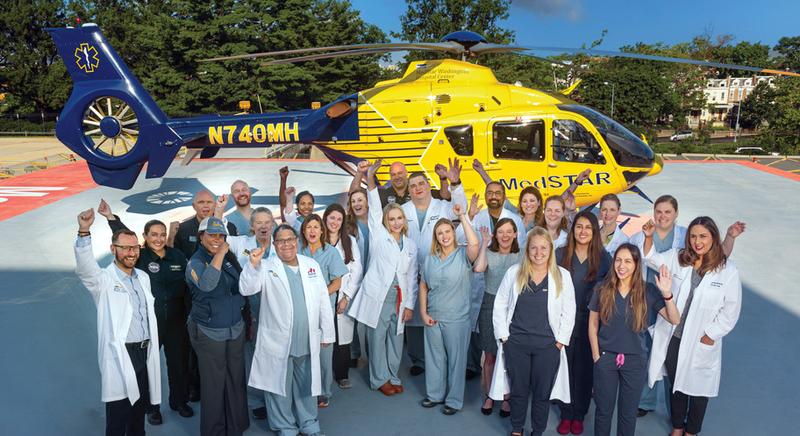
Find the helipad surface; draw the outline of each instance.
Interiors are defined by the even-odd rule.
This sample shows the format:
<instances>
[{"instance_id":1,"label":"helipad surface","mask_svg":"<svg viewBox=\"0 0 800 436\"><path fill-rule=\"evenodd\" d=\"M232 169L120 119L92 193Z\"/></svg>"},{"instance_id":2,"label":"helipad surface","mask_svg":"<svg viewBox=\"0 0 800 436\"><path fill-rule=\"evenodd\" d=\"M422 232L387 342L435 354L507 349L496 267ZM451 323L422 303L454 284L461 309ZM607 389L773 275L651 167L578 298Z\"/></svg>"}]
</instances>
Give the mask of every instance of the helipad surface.
<instances>
[{"instance_id":1,"label":"helipad surface","mask_svg":"<svg viewBox=\"0 0 800 436\"><path fill-rule=\"evenodd\" d=\"M58 173L39 172L37 177L8 179L0 183L0 225L4 249L0 257L0 375L0 435L102 435L104 427L104 408L100 400L100 378L96 357L96 331L95 310L90 297L75 277L72 247L77 226L75 216L104 198L131 228L139 230L146 221L155 217L167 222L191 215L190 195L204 187L223 194L237 177L247 181L255 191L252 203L277 209L277 169L287 162L223 160L194 162L188 167L173 166L165 179L140 180L130 192L93 186L81 162ZM644 180L639 186L652 198L669 192L680 200L679 223L685 225L697 215L710 215L723 230L736 219L747 222L747 232L738 240L732 257L739 269L744 287L743 306L738 326L725 340L720 397L710 401L702 435L792 434L800 401L800 339L800 305L798 256L800 201L798 181L735 163L668 163L661 175ZM406 393L389 398L367 389L367 369L352 370L353 389L345 391L335 388L330 408L319 411L323 431L330 436L357 434L400 435L473 435L508 434L510 424L495 413L487 418L479 413L482 396L478 379L468 382L463 411L451 417L417 405L424 395L424 376L411 377L405 364L401 371ZM320 162L290 162L290 184L316 193L318 209L338 199L351 180L332 164ZM146 427L149 435L199 435L199 415L184 419L163 406L164 425ZM664 435L669 427L663 404L657 412L638 420L637 435ZM95 250L102 265L111 261L107 250L110 232L101 216L92 228ZM652 206L637 195L623 195L623 211L649 215ZM265 434L266 422L252 420L247 435ZM546 435L556 435L557 415L553 407ZM586 419L586 435L593 431L593 407ZM166 370L161 372L166 393Z\"/></svg>"}]
</instances>

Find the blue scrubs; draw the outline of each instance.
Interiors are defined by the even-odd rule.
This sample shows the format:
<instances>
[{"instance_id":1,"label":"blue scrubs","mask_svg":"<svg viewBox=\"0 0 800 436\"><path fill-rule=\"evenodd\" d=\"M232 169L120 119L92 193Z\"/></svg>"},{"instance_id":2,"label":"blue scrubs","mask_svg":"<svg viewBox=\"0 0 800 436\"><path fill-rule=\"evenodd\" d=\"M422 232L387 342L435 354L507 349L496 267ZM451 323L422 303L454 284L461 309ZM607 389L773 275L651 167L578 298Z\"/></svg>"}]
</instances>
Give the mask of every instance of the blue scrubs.
<instances>
[{"instance_id":1,"label":"blue scrubs","mask_svg":"<svg viewBox=\"0 0 800 436\"><path fill-rule=\"evenodd\" d=\"M312 254L309 247L302 248L300 254L310 257L317 261L321 269L321 275L326 284L349 273L349 271L337 249L326 243ZM322 386L321 391L321 397L330 398L332 394L333 374L333 345L321 348L320 353L321 377ZM335 314L335 309L338 293L338 291L329 295L330 304Z\"/></svg>"},{"instance_id":2,"label":"blue scrubs","mask_svg":"<svg viewBox=\"0 0 800 436\"><path fill-rule=\"evenodd\" d=\"M369 369L370 379L370 385L372 389L378 389L387 382L396 386L401 386L401 382L398 376L398 371L402 357L403 337L397 334L398 317L402 315L397 305L402 296L397 296L401 292L396 272L395 276L388 290L375 329L366 325L366 340L370 347ZM403 238L397 244L402 252L403 246Z\"/></svg>"},{"instance_id":3,"label":"blue scrubs","mask_svg":"<svg viewBox=\"0 0 800 436\"><path fill-rule=\"evenodd\" d=\"M444 402L446 406L456 409L461 409L463 405L467 353L470 336L470 306L472 269L464 247L459 247L443 260L437 254L426 257L422 271L422 277L428 287L427 300L427 314L437 321L435 326L424 326L425 337L426 393L428 399L435 402Z\"/></svg>"}]
</instances>

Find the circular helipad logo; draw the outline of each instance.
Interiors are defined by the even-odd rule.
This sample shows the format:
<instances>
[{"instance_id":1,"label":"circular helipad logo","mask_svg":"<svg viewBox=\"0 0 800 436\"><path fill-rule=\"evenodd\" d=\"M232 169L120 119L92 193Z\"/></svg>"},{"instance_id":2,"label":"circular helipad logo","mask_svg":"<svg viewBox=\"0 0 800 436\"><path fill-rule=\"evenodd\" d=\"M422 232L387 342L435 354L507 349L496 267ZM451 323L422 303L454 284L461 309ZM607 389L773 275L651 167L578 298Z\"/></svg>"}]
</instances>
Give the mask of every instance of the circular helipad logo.
<instances>
[{"instance_id":1,"label":"circular helipad logo","mask_svg":"<svg viewBox=\"0 0 800 436\"><path fill-rule=\"evenodd\" d=\"M165 192L160 192L150 195L146 198L146 201L151 204L162 205L169 205L190 202L193 197L192 193L185 191L163 191Z\"/></svg>"}]
</instances>

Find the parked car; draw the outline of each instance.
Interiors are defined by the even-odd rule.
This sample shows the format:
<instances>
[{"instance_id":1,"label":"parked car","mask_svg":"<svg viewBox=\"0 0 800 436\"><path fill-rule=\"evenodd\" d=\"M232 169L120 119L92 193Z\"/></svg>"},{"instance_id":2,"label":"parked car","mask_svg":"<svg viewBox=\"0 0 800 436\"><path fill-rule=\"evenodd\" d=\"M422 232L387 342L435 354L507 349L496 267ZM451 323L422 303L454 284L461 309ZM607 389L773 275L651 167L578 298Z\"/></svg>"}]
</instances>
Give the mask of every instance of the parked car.
<instances>
[{"instance_id":1,"label":"parked car","mask_svg":"<svg viewBox=\"0 0 800 436\"><path fill-rule=\"evenodd\" d=\"M757 155L765 155L780 156L780 153L776 152L769 152L765 151L762 147L750 146L740 147L735 150L734 154Z\"/></svg>"},{"instance_id":2,"label":"parked car","mask_svg":"<svg viewBox=\"0 0 800 436\"><path fill-rule=\"evenodd\" d=\"M679 131L675 134L671 135L669 139L673 142L693 138L694 136L693 132L690 130L683 130Z\"/></svg>"}]
</instances>

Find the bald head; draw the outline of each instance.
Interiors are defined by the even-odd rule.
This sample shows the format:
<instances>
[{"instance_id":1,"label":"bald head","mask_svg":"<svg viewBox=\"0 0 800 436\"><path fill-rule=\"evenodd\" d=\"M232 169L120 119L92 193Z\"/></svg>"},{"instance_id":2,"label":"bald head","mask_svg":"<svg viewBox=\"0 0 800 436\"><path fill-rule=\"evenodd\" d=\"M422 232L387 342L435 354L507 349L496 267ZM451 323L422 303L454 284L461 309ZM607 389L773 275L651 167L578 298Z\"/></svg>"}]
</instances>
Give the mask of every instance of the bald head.
<instances>
[{"instance_id":1,"label":"bald head","mask_svg":"<svg viewBox=\"0 0 800 436\"><path fill-rule=\"evenodd\" d=\"M244 208L250 205L251 197L250 189L249 185L245 182L241 180L236 180L231 186L231 196L234 200L237 206L237 207Z\"/></svg>"},{"instance_id":2,"label":"bald head","mask_svg":"<svg viewBox=\"0 0 800 436\"><path fill-rule=\"evenodd\" d=\"M197 218L201 220L213 214L215 197L209 190L201 190L195 194L192 202L192 206L196 213Z\"/></svg>"},{"instance_id":3,"label":"bald head","mask_svg":"<svg viewBox=\"0 0 800 436\"><path fill-rule=\"evenodd\" d=\"M391 183L397 193L404 192L408 184L408 174L407 170L405 166L402 162L393 162L390 167L390 177Z\"/></svg>"}]
</instances>

